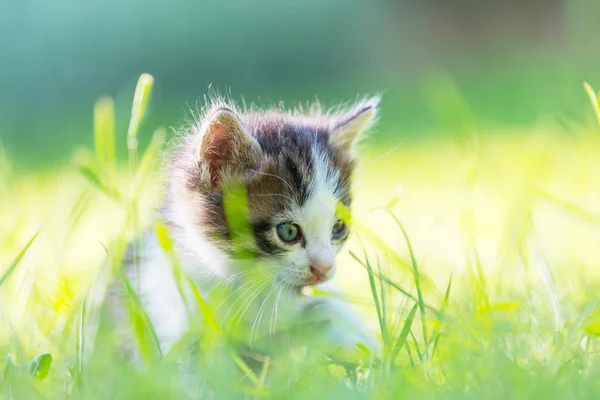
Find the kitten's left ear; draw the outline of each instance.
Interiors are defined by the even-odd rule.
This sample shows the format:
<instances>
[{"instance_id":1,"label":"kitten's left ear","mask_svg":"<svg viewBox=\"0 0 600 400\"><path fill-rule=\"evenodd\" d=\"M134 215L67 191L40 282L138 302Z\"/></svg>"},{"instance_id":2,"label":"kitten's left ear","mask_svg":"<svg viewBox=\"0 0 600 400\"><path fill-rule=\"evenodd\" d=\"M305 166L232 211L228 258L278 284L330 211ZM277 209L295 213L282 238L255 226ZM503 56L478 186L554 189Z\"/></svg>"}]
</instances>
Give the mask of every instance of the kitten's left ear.
<instances>
[{"instance_id":1,"label":"kitten's left ear","mask_svg":"<svg viewBox=\"0 0 600 400\"><path fill-rule=\"evenodd\" d=\"M334 124L331 132L329 142L335 147L353 156L355 155L357 145L360 140L362 135L372 126L375 121L377 113L377 107L380 101L379 97L374 97L356 104L348 111L341 114L334 119Z\"/></svg>"},{"instance_id":2,"label":"kitten's left ear","mask_svg":"<svg viewBox=\"0 0 600 400\"><path fill-rule=\"evenodd\" d=\"M262 150L258 142L246 129L237 115L230 109L224 107L216 110L206 123L202 136L199 152L200 159L208 165L211 185L215 188L219 186L224 177L239 180L243 180L254 173L260 168L262 161Z\"/></svg>"}]
</instances>

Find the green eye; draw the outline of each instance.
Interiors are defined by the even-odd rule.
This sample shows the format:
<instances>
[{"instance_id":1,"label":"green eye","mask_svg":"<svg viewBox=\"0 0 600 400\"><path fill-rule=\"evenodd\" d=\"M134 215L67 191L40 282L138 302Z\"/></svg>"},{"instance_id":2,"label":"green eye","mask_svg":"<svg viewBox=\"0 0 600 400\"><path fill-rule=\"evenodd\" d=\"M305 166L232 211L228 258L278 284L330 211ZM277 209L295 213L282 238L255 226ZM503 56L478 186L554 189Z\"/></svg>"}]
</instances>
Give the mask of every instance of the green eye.
<instances>
[{"instance_id":1,"label":"green eye","mask_svg":"<svg viewBox=\"0 0 600 400\"><path fill-rule=\"evenodd\" d=\"M344 236L347 232L347 226L342 220L338 219L335 223L332 230L332 237L334 240L338 240L344 237Z\"/></svg>"},{"instance_id":2,"label":"green eye","mask_svg":"<svg viewBox=\"0 0 600 400\"><path fill-rule=\"evenodd\" d=\"M287 243L291 243L297 241L300 237L300 228L297 224L289 222L285 222L277 225L276 229L278 235L281 240Z\"/></svg>"}]
</instances>

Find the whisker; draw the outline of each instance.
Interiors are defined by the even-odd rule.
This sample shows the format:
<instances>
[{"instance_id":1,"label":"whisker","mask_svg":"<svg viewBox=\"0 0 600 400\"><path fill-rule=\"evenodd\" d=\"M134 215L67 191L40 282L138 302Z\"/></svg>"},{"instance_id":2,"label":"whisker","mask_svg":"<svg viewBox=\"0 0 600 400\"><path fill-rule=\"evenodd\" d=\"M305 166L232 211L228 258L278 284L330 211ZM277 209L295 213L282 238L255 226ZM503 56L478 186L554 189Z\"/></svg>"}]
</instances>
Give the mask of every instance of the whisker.
<instances>
[{"instance_id":1,"label":"whisker","mask_svg":"<svg viewBox=\"0 0 600 400\"><path fill-rule=\"evenodd\" d=\"M248 196L262 197L271 196L278 197L282 197L292 202L295 202L295 200L288 196L283 194L272 193L268 193L266 194L251 194Z\"/></svg>"},{"instance_id":2,"label":"whisker","mask_svg":"<svg viewBox=\"0 0 600 400\"><path fill-rule=\"evenodd\" d=\"M270 323L269 335L272 336L273 333L276 326L277 321L278 317L278 307L281 296L282 291L285 289L285 286L280 286L273 308L271 312ZM275 320L272 319L275 314Z\"/></svg>"},{"instance_id":3,"label":"whisker","mask_svg":"<svg viewBox=\"0 0 600 400\"><path fill-rule=\"evenodd\" d=\"M228 286L236 283L236 279L237 280L253 272L254 271L250 269L246 269L248 270L237 272L233 274L222 282L225 286Z\"/></svg>"},{"instance_id":4,"label":"whisker","mask_svg":"<svg viewBox=\"0 0 600 400\"><path fill-rule=\"evenodd\" d=\"M223 304L231 297L236 293L242 289L242 288L246 287L250 284L253 284L257 282L255 281L250 280L246 282L245 282L228 295L216 308L215 311L218 311Z\"/></svg>"},{"instance_id":5,"label":"whisker","mask_svg":"<svg viewBox=\"0 0 600 400\"><path fill-rule=\"evenodd\" d=\"M263 301L260 307L256 317L253 323L253 325L250 334L250 341L252 344L255 330L256 328L256 333L258 336L258 331L260 327L260 323L265 309L265 306L269 298L274 292L273 287L274 281L272 281L271 284L272 288L271 289Z\"/></svg>"},{"instance_id":6,"label":"whisker","mask_svg":"<svg viewBox=\"0 0 600 400\"><path fill-rule=\"evenodd\" d=\"M291 191L293 194L296 190L293 189L293 188L286 180L281 177L277 175L263 172L259 172L259 174L276 178L282 181Z\"/></svg>"},{"instance_id":7,"label":"whisker","mask_svg":"<svg viewBox=\"0 0 600 400\"><path fill-rule=\"evenodd\" d=\"M246 306L243 310L241 314L237 318L239 311L234 315L233 320L234 321L238 320L237 321L235 326L238 326L247 310L262 290L270 281L267 279L264 283L257 288L254 293L247 302Z\"/></svg>"},{"instance_id":8,"label":"whisker","mask_svg":"<svg viewBox=\"0 0 600 400\"><path fill-rule=\"evenodd\" d=\"M257 287L260 289L265 281L259 281L261 280L254 282L255 283L248 288L247 288L242 295L238 296L233 303L232 303L227 311L223 317L221 323L222 324L226 321L227 317L237 303L244 298L244 295L252 290ZM233 320L235 320L235 316L239 313L239 309L234 316ZM251 303L249 301L246 307Z\"/></svg>"},{"instance_id":9,"label":"whisker","mask_svg":"<svg viewBox=\"0 0 600 400\"><path fill-rule=\"evenodd\" d=\"M390 155L406 143L402 142L388 151L382 155L371 161L367 164L364 166L367 167L380 160Z\"/></svg>"}]
</instances>

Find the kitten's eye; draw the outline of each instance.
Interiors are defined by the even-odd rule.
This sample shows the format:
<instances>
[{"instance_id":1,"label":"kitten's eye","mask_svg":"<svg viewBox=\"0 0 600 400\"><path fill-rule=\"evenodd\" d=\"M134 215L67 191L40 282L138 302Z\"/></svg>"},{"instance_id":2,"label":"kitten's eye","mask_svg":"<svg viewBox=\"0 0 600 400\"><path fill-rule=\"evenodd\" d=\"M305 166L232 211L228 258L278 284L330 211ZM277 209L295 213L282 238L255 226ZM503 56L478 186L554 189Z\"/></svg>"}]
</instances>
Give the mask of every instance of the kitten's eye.
<instances>
[{"instance_id":1,"label":"kitten's eye","mask_svg":"<svg viewBox=\"0 0 600 400\"><path fill-rule=\"evenodd\" d=\"M347 226L342 220L338 219L335 223L332 230L332 238L335 240L341 239L347 232Z\"/></svg>"},{"instance_id":2,"label":"kitten's eye","mask_svg":"<svg viewBox=\"0 0 600 400\"><path fill-rule=\"evenodd\" d=\"M300 237L300 228L297 224L290 222L286 222L277 225L276 229L278 235L281 240L287 243L291 243L297 241Z\"/></svg>"}]
</instances>

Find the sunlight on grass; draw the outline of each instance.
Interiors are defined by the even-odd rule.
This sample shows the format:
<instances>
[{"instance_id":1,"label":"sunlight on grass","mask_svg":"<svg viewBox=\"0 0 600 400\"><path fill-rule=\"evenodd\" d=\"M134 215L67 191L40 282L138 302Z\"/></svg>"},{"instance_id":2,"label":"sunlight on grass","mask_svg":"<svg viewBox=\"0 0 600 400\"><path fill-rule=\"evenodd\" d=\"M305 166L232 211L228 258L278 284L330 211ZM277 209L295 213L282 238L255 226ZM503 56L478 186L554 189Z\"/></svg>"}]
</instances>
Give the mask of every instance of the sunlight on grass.
<instances>
[{"instance_id":1,"label":"sunlight on grass","mask_svg":"<svg viewBox=\"0 0 600 400\"><path fill-rule=\"evenodd\" d=\"M270 367L263 359L261 371L254 371L229 344L210 307L189 278L179 273L180 290L191 290L204 319L203 352L211 342L211 361L222 376L203 377L219 387L235 377L228 390L253 397L307 396L316 393L344 396L354 389L355 397L392 398L403 395L498 397L587 397L598 391L600 364L596 357L600 327L598 288L600 284L600 138L598 127L582 129L575 134L550 123L541 123L530 132L511 127L483 134L469 121L468 111L448 85L444 99L435 105L454 130L463 132L434 142L405 144L390 152L390 148L367 148L356 176L353 235L339 259L338 279L374 331L380 331L385 354L370 363L338 360L331 365L306 361ZM138 162L136 137L148 100L152 79L145 74L139 81L128 134L114 133L114 107L110 99L100 99L94 110L95 154L81 149L75 156L73 165L16 177L11 173L9 160L0 153L0 278L0 355L6 370L26 370L39 379L47 374L52 358L34 359L49 352L59 366L50 369L48 398L64 397L63 382L68 374L82 397L103 381L134 396L170 390L175 370L150 363L144 373L126 370L133 382L127 386L100 360L84 367L86 294L105 266L118 267L123 246L143 227L154 228L167 255L172 253L166 226L155 223L154 209L160 202L159 157L166 133L160 128ZM147 360L162 358L153 333L129 283L124 281L130 295L130 308ZM43 389L15 372L5 373L0 381L33 396ZM114 143L129 144L130 166L116 165ZM448 101L456 101L465 121L457 121L455 114L440 111ZM600 107L593 89L586 88L600 121ZM230 214L244 212L243 201L234 200L241 192L228 197L242 209L230 208ZM267 374L278 370L286 379L267 383ZM174 389L167 397L184 398L195 396ZM433 96L436 88L448 84L440 76L428 93Z\"/></svg>"}]
</instances>

